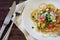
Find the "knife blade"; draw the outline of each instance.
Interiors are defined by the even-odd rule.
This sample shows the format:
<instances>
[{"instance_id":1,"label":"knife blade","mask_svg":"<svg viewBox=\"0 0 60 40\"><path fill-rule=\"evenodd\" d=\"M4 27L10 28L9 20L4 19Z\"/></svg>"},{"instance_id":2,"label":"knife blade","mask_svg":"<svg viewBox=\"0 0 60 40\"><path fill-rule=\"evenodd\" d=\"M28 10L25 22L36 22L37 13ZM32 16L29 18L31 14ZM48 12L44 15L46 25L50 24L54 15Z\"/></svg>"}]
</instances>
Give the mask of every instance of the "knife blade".
<instances>
[{"instance_id":1,"label":"knife blade","mask_svg":"<svg viewBox=\"0 0 60 40\"><path fill-rule=\"evenodd\" d=\"M4 21L0 30L0 39L6 27L9 23L14 12L16 7L16 2L14 1L10 9L10 10L7 15Z\"/></svg>"}]
</instances>

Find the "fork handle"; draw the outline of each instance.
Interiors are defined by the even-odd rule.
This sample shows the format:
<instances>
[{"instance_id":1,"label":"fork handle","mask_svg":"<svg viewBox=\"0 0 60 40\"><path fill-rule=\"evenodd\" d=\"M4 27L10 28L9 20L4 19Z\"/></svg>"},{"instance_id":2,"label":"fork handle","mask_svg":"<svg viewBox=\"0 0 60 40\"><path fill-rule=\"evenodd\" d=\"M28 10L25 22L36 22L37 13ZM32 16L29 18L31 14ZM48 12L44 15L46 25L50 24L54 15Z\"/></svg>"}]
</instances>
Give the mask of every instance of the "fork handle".
<instances>
[{"instance_id":1,"label":"fork handle","mask_svg":"<svg viewBox=\"0 0 60 40\"><path fill-rule=\"evenodd\" d=\"M13 22L12 22L8 30L5 35L2 39L3 40L8 40L9 35L11 31L13 24Z\"/></svg>"}]
</instances>

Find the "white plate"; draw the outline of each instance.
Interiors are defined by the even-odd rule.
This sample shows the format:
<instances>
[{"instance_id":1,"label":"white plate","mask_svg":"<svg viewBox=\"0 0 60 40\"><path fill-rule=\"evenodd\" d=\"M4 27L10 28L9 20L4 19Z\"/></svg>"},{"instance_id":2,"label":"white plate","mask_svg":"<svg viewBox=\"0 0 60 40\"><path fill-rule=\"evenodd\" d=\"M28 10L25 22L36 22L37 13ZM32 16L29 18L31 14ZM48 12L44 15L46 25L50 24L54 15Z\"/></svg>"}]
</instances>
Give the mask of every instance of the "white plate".
<instances>
[{"instance_id":1,"label":"white plate","mask_svg":"<svg viewBox=\"0 0 60 40\"><path fill-rule=\"evenodd\" d=\"M48 36L49 35L47 33L46 35L42 33L38 33L36 30L32 29L32 25L33 27L34 25L30 17L31 12L38 8L42 1L46 3L50 3L54 4L57 8L60 8L60 0L41 0L43 1L39 0L30 0L30 1L25 8L22 14L22 20L23 26L31 36L39 40L60 40L60 37L52 37ZM49 37L44 37L41 35L43 35L47 36Z\"/></svg>"}]
</instances>

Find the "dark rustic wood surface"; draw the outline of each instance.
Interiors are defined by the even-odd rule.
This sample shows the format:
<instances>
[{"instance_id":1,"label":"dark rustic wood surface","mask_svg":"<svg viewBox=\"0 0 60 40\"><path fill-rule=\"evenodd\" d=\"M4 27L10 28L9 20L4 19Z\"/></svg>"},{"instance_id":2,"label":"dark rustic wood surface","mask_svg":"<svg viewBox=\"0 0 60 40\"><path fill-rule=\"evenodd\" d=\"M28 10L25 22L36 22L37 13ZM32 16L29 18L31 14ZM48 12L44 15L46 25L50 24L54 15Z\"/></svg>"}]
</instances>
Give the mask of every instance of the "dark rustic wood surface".
<instances>
[{"instance_id":1,"label":"dark rustic wood surface","mask_svg":"<svg viewBox=\"0 0 60 40\"><path fill-rule=\"evenodd\" d=\"M0 29L6 16L9 11L9 8L12 4L14 0L4 0L0 0ZM15 24L14 24L10 35L8 39L9 40L26 40L26 39L23 33L19 30ZM0 40L1 40L8 29L10 24L8 25L7 26L3 34L1 39ZM15 4L18 4L20 2L26 1L24 0L15 0L17 3Z\"/></svg>"}]
</instances>

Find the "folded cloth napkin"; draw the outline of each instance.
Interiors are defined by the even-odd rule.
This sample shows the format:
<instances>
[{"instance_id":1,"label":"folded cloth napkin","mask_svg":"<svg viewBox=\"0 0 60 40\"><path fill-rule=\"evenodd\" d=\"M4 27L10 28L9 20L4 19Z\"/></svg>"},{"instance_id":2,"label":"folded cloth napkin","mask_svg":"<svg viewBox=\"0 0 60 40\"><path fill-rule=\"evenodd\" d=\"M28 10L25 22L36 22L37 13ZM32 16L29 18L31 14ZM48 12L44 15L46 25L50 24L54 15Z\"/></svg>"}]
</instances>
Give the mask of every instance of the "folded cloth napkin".
<instances>
[{"instance_id":1,"label":"folded cloth napkin","mask_svg":"<svg viewBox=\"0 0 60 40\"><path fill-rule=\"evenodd\" d=\"M24 34L27 40L37 40L34 38L30 35L29 34L21 24L22 24L21 20L22 22L22 15L18 16L17 15L15 22L14 22L17 26ZM16 11L20 13L22 10L21 11L22 5L26 6L27 2L28 1L24 1L26 2L20 3L16 6Z\"/></svg>"}]
</instances>

